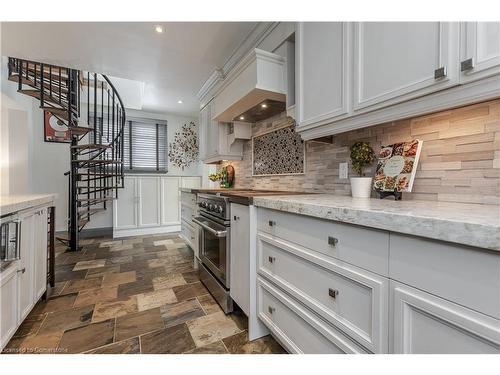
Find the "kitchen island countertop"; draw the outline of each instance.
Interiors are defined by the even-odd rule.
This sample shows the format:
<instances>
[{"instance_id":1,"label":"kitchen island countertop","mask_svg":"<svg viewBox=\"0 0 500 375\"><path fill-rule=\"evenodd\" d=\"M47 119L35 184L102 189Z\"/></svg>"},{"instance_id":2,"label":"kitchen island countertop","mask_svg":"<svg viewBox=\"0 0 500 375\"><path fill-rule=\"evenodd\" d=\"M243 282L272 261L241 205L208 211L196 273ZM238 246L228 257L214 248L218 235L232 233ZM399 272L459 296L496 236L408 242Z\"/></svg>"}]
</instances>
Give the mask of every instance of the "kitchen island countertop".
<instances>
[{"instance_id":1,"label":"kitchen island countertop","mask_svg":"<svg viewBox=\"0 0 500 375\"><path fill-rule=\"evenodd\" d=\"M17 212L34 207L41 205L46 204L53 202L56 198L56 194L23 194L19 195L0 195L0 215L2 216Z\"/></svg>"},{"instance_id":2,"label":"kitchen island countertop","mask_svg":"<svg viewBox=\"0 0 500 375\"><path fill-rule=\"evenodd\" d=\"M325 194L316 194L312 195L290 195L255 197L253 201L255 206L353 224L395 232L462 244L496 251L500 251L500 206L411 200L401 201L373 199L363 199Z\"/></svg>"}]
</instances>

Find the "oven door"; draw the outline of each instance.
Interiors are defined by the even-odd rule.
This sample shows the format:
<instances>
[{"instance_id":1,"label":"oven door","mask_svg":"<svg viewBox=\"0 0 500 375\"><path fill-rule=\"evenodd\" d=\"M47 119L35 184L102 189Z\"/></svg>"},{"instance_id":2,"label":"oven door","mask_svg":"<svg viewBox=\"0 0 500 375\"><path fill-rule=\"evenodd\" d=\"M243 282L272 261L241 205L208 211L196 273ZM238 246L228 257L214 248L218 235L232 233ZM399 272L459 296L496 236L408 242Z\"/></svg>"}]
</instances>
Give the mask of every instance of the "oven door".
<instances>
[{"instance_id":1,"label":"oven door","mask_svg":"<svg viewBox=\"0 0 500 375\"><path fill-rule=\"evenodd\" d=\"M193 218L192 220L201 227L200 244L200 260L227 289L229 288L229 234L230 232L227 227L207 218L200 216Z\"/></svg>"}]
</instances>

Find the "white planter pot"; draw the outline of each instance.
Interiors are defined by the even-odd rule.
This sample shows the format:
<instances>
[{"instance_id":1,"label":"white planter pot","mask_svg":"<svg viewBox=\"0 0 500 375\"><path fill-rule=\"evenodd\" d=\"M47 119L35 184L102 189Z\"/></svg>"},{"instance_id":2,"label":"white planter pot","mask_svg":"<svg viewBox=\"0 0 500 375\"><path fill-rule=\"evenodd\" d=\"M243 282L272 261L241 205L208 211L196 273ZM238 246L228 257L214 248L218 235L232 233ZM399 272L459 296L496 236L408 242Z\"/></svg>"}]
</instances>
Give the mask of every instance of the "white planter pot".
<instances>
[{"instance_id":1,"label":"white planter pot","mask_svg":"<svg viewBox=\"0 0 500 375\"><path fill-rule=\"evenodd\" d=\"M351 185L352 197L359 198L370 198L371 194L372 186L372 177L351 177L350 179Z\"/></svg>"}]
</instances>

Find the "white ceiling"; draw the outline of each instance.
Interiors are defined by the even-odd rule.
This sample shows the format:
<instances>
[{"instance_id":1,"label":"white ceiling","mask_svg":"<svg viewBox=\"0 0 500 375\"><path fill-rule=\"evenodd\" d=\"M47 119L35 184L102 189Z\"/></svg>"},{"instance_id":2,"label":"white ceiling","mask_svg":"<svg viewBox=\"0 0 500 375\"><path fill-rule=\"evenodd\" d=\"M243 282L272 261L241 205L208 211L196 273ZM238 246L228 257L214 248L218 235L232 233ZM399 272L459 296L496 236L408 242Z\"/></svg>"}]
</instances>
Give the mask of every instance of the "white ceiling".
<instances>
[{"instance_id":1,"label":"white ceiling","mask_svg":"<svg viewBox=\"0 0 500 375\"><path fill-rule=\"evenodd\" d=\"M1 54L15 57L19 57L106 74L112 76L144 82L143 110L155 112L168 112L189 115L197 114L199 105L196 94L213 70L221 67L257 24L253 22L176 22L157 23L163 26L164 31L160 34L155 32L154 27L158 24L141 22L119 23L108 22L102 23L91 22L63 23L5 23L1 23ZM182 100L184 104L177 104L178 100Z\"/></svg>"}]
</instances>

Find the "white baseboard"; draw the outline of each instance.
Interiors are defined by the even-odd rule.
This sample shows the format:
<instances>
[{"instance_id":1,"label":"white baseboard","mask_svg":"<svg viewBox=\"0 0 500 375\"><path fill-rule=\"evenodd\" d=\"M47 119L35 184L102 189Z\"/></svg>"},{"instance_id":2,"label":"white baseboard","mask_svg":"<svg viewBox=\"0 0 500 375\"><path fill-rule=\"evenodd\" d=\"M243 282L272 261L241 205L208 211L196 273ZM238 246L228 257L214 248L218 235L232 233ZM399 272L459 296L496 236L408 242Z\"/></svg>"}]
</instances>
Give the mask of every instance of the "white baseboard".
<instances>
[{"instance_id":1,"label":"white baseboard","mask_svg":"<svg viewBox=\"0 0 500 375\"><path fill-rule=\"evenodd\" d=\"M122 229L113 229L113 238L118 238L134 236L158 234L180 232L182 226L178 225L170 225L172 226L150 227L144 228Z\"/></svg>"}]
</instances>

